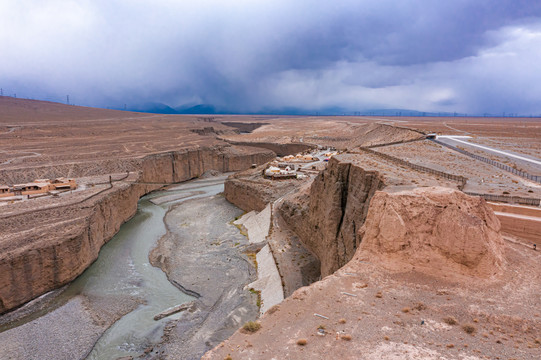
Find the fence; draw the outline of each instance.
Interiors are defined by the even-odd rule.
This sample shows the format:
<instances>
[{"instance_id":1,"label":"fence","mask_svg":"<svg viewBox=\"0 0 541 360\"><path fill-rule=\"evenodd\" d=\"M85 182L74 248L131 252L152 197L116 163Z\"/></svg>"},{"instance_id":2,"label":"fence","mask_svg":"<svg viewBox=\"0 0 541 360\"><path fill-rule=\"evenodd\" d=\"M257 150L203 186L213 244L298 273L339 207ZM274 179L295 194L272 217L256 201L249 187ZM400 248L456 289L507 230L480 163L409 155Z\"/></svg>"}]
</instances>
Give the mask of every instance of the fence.
<instances>
[{"instance_id":1,"label":"fence","mask_svg":"<svg viewBox=\"0 0 541 360\"><path fill-rule=\"evenodd\" d=\"M459 184L458 188L462 191L468 179L466 177L447 173L437 170L419 165L415 164L409 162L395 157L390 155L378 152L368 148L363 147L359 147L362 151L379 156L394 163L411 168L415 170L429 173L438 176L442 177L446 179L458 182Z\"/></svg>"},{"instance_id":2,"label":"fence","mask_svg":"<svg viewBox=\"0 0 541 360\"><path fill-rule=\"evenodd\" d=\"M491 194L474 193L470 192L465 192L467 195L484 197L483 198L488 201L506 202L504 203L518 204L536 206L541 206L541 199L531 198L526 198L514 196L497 195Z\"/></svg>"},{"instance_id":3,"label":"fence","mask_svg":"<svg viewBox=\"0 0 541 360\"><path fill-rule=\"evenodd\" d=\"M506 171L538 183L541 183L541 175L532 175L526 172L518 170L512 167L481 156L471 153L467 151L448 144L442 142L435 139L430 140L434 142L477 160L479 160L494 166Z\"/></svg>"},{"instance_id":4,"label":"fence","mask_svg":"<svg viewBox=\"0 0 541 360\"><path fill-rule=\"evenodd\" d=\"M366 146L366 148L374 148L388 146L393 145L402 144L419 141L427 139L425 138L427 137L423 136L418 138L407 140L403 140L386 143L382 144L378 144L374 145Z\"/></svg>"}]
</instances>

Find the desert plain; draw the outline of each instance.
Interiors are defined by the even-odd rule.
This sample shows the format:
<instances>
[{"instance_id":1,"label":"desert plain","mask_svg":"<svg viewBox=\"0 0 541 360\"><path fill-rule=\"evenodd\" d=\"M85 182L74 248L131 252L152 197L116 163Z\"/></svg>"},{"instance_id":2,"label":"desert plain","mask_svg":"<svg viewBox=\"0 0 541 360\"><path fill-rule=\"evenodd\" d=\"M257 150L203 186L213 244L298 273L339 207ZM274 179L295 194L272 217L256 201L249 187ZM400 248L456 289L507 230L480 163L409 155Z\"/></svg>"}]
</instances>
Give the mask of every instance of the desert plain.
<instances>
[{"instance_id":1,"label":"desert plain","mask_svg":"<svg viewBox=\"0 0 541 360\"><path fill-rule=\"evenodd\" d=\"M387 117L308 116L158 115L79 107L46 102L0 97L0 185L21 184L44 178L74 177L79 188L65 193L0 199L0 351L5 358L45 358L33 341L53 344L56 358L85 358L99 337L125 314L140 305L135 299L89 303L82 297L66 308L38 316L23 325L49 327L50 338L26 338L16 322L42 309L99 257L100 250L136 212L140 196L189 180L229 173L222 197L256 219L237 227L247 235L252 245L239 242L240 255L213 253L217 263L238 259L253 281L254 273L265 274L255 291L248 283L239 285L247 314L228 317L227 331L217 331L200 340L197 355L183 351L182 333L188 331L182 317L168 320L162 339L129 358L282 359L539 359L541 352L541 250L533 247L541 243L541 183L516 173L541 176L541 120L537 118ZM169 212L169 233L158 242L152 262L174 280L183 263L171 249L186 252L172 233L182 231L182 218L191 218L180 209ZM270 161L281 167L286 156L300 153L317 155L313 162L290 161L289 165L299 168L294 178L276 179L262 176ZM73 341L60 329L74 327L79 315L84 319L87 337ZM513 173L470 155L479 156L515 169ZM268 246L264 262L255 256ZM258 325L242 327L248 319ZM224 232L238 230L230 223ZM212 241L200 249L214 249ZM250 234L259 234L257 244ZM192 288L206 288L202 282ZM190 291L184 283L178 289ZM47 325L38 323L48 316Z\"/></svg>"}]
</instances>

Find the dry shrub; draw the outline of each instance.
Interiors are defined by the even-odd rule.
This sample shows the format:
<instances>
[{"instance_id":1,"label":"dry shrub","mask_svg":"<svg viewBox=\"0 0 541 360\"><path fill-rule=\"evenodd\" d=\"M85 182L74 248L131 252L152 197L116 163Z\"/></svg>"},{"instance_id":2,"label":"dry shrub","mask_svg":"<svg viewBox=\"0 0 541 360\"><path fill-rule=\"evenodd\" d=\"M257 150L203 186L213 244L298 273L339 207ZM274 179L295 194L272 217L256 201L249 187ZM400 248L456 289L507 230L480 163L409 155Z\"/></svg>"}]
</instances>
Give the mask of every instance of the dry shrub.
<instances>
[{"instance_id":1,"label":"dry shrub","mask_svg":"<svg viewBox=\"0 0 541 360\"><path fill-rule=\"evenodd\" d=\"M307 344L307 340L305 339L301 339L297 340L297 345L301 346L305 346Z\"/></svg>"},{"instance_id":2,"label":"dry shrub","mask_svg":"<svg viewBox=\"0 0 541 360\"><path fill-rule=\"evenodd\" d=\"M246 332L249 333L254 333L258 331L261 328L261 324L258 322L250 321L246 323L245 323L242 329Z\"/></svg>"},{"instance_id":3,"label":"dry shrub","mask_svg":"<svg viewBox=\"0 0 541 360\"><path fill-rule=\"evenodd\" d=\"M374 296L377 298L382 298L382 294L383 293L379 292Z\"/></svg>"},{"instance_id":4,"label":"dry shrub","mask_svg":"<svg viewBox=\"0 0 541 360\"><path fill-rule=\"evenodd\" d=\"M449 325L455 325L459 322L452 316L448 316L443 319L443 321Z\"/></svg>"},{"instance_id":5,"label":"dry shrub","mask_svg":"<svg viewBox=\"0 0 541 360\"><path fill-rule=\"evenodd\" d=\"M228 355L228 356L223 359L225 360L233 360L231 356Z\"/></svg>"},{"instance_id":6,"label":"dry shrub","mask_svg":"<svg viewBox=\"0 0 541 360\"><path fill-rule=\"evenodd\" d=\"M409 313L410 312L410 308L408 307L404 307L402 310L403 313Z\"/></svg>"},{"instance_id":7,"label":"dry shrub","mask_svg":"<svg viewBox=\"0 0 541 360\"><path fill-rule=\"evenodd\" d=\"M462 327L462 328L465 332L469 334L473 334L476 330L476 327L472 324L464 324Z\"/></svg>"},{"instance_id":8,"label":"dry shrub","mask_svg":"<svg viewBox=\"0 0 541 360\"><path fill-rule=\"evenodd\" d=\"M454 344L447 344L446 347L449 348L454 348Z\"/></svg>"},{"instance_id":9,"label":"dry shrub","mask_svg":"<svg viewBox=\"0 0 541 360\"><path fill-rule=\"evenodd\" d=\"M346 319L342 318L337 321L341 324L345 324L346 323Z\"/></svg>"},{"instance_id":10,"label":"dry shrub","mask_svg":"<svg viewBox=\"0 0 541 360\"><path fill-rule=\"evenodd\" d=\"M427 308L425 304L421 302L419 302L415 304L413 308L418 311L421 311L426 309Z\"/></svg>"},{"instance_id":11,"label":"dry shrub","mask_svg":"<svg viewBox=\"0 0 541 360\"><path fill-rule=\"evenodd\" d=\"M390 340L389 336L385 336L384 339L388 341L389 340Z\"/></svg>"},{"instance_id":12,"label":"dry shrub","mask_svg":"<svg viewBox=\"0 0 541 360\"><path fill-rule=\"evenodd\" d=\"M279 305L275 305L273 306L267 310L267 312L269 315L274 313L278 311L280 308L280 306Z\"/></svg>"},{"instance_id":13,"label":"dry shrub","mask_svg":"<svg viewBox=\"0 0 541 360\"><path fill-rule=\"evenodd\" d=\"M351 335L347 334L343 335L342 334L341 338L346 341L350 341L352 339Z\"/></svg>"}]
</instances>

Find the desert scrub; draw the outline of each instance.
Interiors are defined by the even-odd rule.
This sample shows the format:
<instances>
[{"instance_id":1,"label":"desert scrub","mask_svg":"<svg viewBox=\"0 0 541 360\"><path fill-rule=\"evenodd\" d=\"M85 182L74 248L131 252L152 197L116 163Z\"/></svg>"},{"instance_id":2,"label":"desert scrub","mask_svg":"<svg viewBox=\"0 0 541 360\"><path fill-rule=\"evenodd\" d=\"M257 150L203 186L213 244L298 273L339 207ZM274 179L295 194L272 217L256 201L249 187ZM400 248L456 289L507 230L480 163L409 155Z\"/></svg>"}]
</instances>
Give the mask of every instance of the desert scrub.
<instances>
[{"instance_id":1,"label":"desert scrub","mask_svg":"<svg viewBox=\"0 0 541 360\"><path fill-rule=\"evenodd\" d=\"M279 305L275 305L271 307L267 312L269 315L274 313L278 311L279 309L280 311L280 307Z\"/></svg>"},{"instance_id":2,"label":"desert scrub","mask_svg":"<svg viewBox=\"0 0 541 360\"><path fill-rule=\"evenodd\" d=\"M257 296L257 299L256 303L259 308L261 308L261 291L257 290L253 289L255 288L250 288L249 291L253 294Z\"/></svg>"},{"instance_id":3,"label":"desert scrub","mask_svg":"<svg viewBox=\"0 0 541 360\"><path fill-rule=\"evenodd\" d=\"M462 327L462 328L465 332L469 334L473 334L475 332L476 328L473 324L464 324Z\"/></svg>"},{"instance_id":4,"label":"desert scrub","mask_svg":"<svg viewBox=\"0 0 541 360\"><path fill-rule=\"evenodd\" d=\"M341 337L342 340L349 341L352 339L351 335L347 334L343 335Z\"/></svg>"},{"instance_id":5,"label":"desert scrub","mask_svg":"<svg viewBox=\"0 0 541 360\"><path fill-rule=\"evenodd\" d=\"M258 331L261 327L261 324L258 322L250 321L244 324L242 329L246 332L249 333L254 333Z\"/></svg>"},{"instance_id":6,"label":"desert scrub","mask_svg":"<svg viewBox=\"0 0 541 360\"><path fill-rule=\"evenodd\" d=\"M307 344L307 340L305 339L301 339L297 340L297 345L301 346L305 346Z\"/></svg>"},{"instance_id":7,"label":"desert scrub","mask_svg":"<svg viewBox=\"0 0 541 360\"><path fill-rule=\"evenodd\" d=\"M455 325L459 322L452 316L448 316L443 319L443 321L449 325Z\"/></svg>"}]
</instances>

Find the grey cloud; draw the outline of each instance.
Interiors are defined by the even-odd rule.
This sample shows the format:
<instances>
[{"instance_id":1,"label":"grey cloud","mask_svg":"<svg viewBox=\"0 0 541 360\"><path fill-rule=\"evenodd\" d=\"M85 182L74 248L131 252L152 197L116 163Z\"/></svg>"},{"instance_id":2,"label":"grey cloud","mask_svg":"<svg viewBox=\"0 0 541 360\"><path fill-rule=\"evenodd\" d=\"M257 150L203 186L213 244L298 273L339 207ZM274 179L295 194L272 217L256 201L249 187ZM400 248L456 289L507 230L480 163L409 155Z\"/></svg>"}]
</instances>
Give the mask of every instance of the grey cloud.
<instances>
[{"instance_id":1,"label":"grey cloud","mask_svg":"<svg viewBox=\"0 0 541 360\"><path fill-rule=\"evenodd\" d=\"M379 0L333 2L318 0L233 1L205 0L196 2L128 0L64 0L21 0L0 4L0 86L30 97L61 97L69 93L76 103L97 106L139 103L153 101L173 105L201 102L236 111L256 111L266 108L291 106L308 109L336 106L354 110L377 107L415 107L420 110L484 112L505 106L513 111L541 111L534 99L539 97L541 89L531 82L539 77L539 71L527 63L533 57L531 47L540 46L535 37L513 33L522 30L536 32L541 21L541 3L522 0L393 1ZM515 52L518 56L507 58L500 56L505 51ZM500 55L490 58L486 51L496 51ZM522 94L524 86L534 94Z\"/></svg>"}]
</instances>

